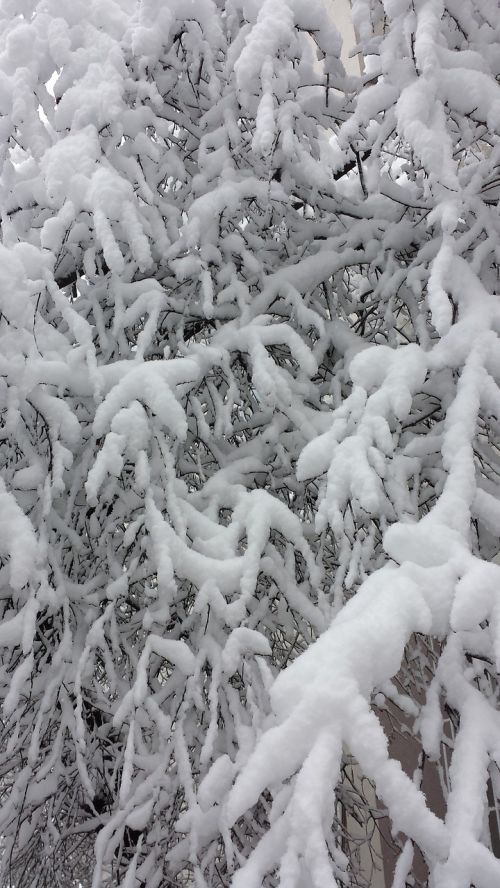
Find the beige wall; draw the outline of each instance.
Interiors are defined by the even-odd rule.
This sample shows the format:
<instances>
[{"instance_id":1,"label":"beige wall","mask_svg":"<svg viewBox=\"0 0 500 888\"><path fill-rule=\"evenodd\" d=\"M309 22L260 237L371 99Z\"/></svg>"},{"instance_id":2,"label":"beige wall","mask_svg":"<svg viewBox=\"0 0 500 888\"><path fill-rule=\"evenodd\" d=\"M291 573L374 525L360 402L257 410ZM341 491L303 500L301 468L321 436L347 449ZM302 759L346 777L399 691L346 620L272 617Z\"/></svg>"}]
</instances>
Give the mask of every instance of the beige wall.
<instances>
[{"instance_id":1,"label":"beige wall","mask_svg":"<svg viewBox=\"0 0 500 888\"><path fill-rule=\"evenodd\" d=\"M349 52L357 42L355 36L351 18L350 0L331 0L332 17L343 38L342 60L348 73L355 75L360 73L360 62L358 56L350 59L348 57Z\"/></svg>"}]
</instances>

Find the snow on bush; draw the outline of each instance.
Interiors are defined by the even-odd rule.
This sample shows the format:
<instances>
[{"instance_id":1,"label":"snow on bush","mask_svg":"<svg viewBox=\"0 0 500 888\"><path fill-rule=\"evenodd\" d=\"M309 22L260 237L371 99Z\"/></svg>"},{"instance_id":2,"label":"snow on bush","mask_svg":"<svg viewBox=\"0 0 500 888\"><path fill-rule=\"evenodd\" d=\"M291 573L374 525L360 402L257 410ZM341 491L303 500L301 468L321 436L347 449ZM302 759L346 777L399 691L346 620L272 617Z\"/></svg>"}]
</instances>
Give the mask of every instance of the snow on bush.
<instances>
[{"instance_id":1,"label":"snow on bush","mask_svg":"<svg viewBox=\"0 0 500 888\"><path fill-rule=\"evenodd\" d=\"M491 850L488 810L499 793L500 752L497 672L500 664L499 552L500 312L499 294L500 19L489 0L353 0L352 10L367 74L345 75L335 5L326 0L43 0L5 0L0 11L0 111L2 238L0 249L0 517L1 877L5 886L89 885L320 888L371 883L349 823L360 821L370 842L370 824L388 816L398 858L393 885L418 884L417 847L431 888L490 888L500 882L500 863ZM414 776L405 773L389 742L398 711L422 751ZM422 779L428 758L443 775L444 819L431 808ZM352 762L368 782L348 784Z\"/></svg>"}]
</instances>

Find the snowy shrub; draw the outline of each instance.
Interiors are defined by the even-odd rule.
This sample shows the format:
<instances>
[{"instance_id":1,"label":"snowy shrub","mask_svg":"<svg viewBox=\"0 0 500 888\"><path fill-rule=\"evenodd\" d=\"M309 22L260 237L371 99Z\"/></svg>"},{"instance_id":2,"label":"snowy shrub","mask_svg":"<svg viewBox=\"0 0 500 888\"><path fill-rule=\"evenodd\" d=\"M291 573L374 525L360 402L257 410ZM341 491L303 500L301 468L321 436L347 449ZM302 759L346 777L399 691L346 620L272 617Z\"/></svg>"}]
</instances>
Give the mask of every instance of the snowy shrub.
<instances>
[{"instance_id":1,"label":"snowy shrub","mask_svg":"<svg viewBox=\"0 0 500 888\"><path fill-rule=\"evenodd\" d=\"M393 883L449 888L490 888L500 883L500 862L492 852L488 813L499 795L500 721L496 675L500 665L499 471L500 393L499 302L500 20L495 0L355 0L351 12L365 62L362 76L345 74L333 0L3 0L0 11L0 114L2 238L0 249L0 516L1 878L11 888L123 885L127 888L330 888L371 883L352 823L370 840L387 819L399 857ZM414 774L407 775L389 742L398 725L421 750ZM429 761L441 777L445 816L433 809L424 787Z\"/></svg>"}]
</instances>

